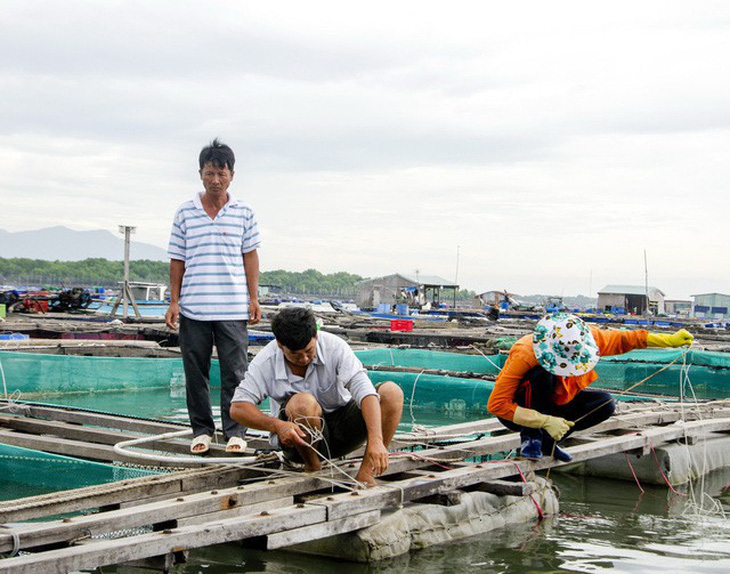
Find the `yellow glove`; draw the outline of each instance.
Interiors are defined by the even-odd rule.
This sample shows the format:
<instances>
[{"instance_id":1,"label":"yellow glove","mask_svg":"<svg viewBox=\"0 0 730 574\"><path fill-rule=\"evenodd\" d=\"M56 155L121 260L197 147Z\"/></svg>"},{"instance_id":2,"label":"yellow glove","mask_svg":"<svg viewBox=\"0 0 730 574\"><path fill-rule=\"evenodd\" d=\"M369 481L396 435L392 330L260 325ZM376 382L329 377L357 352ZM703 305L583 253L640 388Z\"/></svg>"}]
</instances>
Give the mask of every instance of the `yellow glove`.
<instances>
[{"instance_id":1,"label":"yellow glove","mask_svg":"<svg viewBox=\"0 0 730 574\"><path fill-rule=\"evenodd\" d=\"M672 334L654 333L649 333L647 337L647 347L673 347L690 346L693 341L693 335L684 329L681 329Z\"/></svg>"},{"instance_id":2,"label":"yellow glove","mask_svg":"<svg viewBox=\"0 0 730 574\"><path fill-rule=\"evenodd\" d=\"M513 423L530 428L536 428L544 429L554 440L558 441L574 426L574 422L558 417L542 414L537 411L517 406L514 413Z\"/></svg>"}]
</instances>

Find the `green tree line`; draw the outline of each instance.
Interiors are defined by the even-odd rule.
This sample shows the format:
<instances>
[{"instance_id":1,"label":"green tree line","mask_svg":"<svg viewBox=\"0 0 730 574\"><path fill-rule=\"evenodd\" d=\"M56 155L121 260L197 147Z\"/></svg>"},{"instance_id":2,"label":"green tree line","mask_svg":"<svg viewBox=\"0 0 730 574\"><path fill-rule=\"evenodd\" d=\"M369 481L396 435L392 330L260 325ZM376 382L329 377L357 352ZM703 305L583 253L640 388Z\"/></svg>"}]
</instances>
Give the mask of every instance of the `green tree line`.
<instances>
[{"instance_id":1,"label":"green tree line","mask_svg":"<svg viewBox=\"0 0 730 574\"><path fill-rule=\"evenodd\" d=\"M0 258L0 281L8 284L74 286L116 286L123 278L123 261L111 261L101 258L90 258L79 261L52 261L22 258ZM324 274L314 269L309 269L302 272L293 272L282 270L266 271L260 272L259 284L276 286L285 293L324 295L354 296L356 282L362 280L361 276L344 272ZM130 264L130 280L163 283L169 283L169 263L149 260L132 260Z\"/></svg>"},{"instance_id":2,"label":"green tree line","mask_svg":"<svg viewBox=\"0 0 730 574\"><path fill-rule=\"evenodd\" d=\"M90 258L80 261L51 261L22 258L0 258L0 282L8 284L31 285L50 285L67 287L82 286L86 287L97 286L115 287L123 279L123 261L111 261L101 258ZM259 281L261 285L274 285L282 292L291 294L354 297L357 289L356 282L363 280L362 276L345 272L324 274L314 269L308 269L302 272L293 272L280 269L271 271L261 271ZM130 280L160 283L169 283L169 262L146 260L132 260L130 264ZM474 297L473 291L461 290L457 295L458 300L467 300Z\"/></svg>"},{"instance_id":3,"label":"green tree line","mask_svg":"<svg viewBox=\"0 0 730 574\"><path fill-rule=\"evenodd\" d=\"M123 280L123 261L111 261L101 258L90 258L79 261L52 261L22 258L0 258L0 279L5 283L34 284L50 284L68 286L91 286L95 285L114 286ZM169 263L147 260L130 261L130 280L167 283L169 274Z\"/></svg>"},{"instance_id":4,"label":"green tree line","mask_svg":"<svg viewBox=\"0 0 730 574\"><path fill-rule=\"evenodd\" d=\"M261 272L259 281L261 285L274 285L285 293L302 294L331 295L353 297L356 291L356 282L363 280L361 276L344 272L338 272L330 274L324 274L314 269L308 269L302 272L292 272L279 269L277 270Z\"/></svg>"}]
</instances>

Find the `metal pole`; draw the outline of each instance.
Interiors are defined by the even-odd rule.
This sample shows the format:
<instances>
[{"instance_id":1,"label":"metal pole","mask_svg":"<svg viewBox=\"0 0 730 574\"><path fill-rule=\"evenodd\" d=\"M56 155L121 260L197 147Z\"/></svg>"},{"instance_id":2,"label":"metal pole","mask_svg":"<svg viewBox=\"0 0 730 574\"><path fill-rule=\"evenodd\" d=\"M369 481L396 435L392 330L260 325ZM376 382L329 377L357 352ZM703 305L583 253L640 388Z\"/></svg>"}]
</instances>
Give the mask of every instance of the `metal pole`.
<instances>
[{"instance_id":1,"label":"metal pole","mask_svg":"<svg viewBox=\"0 0 730 574\"><path fill-rule=\"evenodd\" d=\"M457 244L456 260L455 280L454 281L455 284L458 284L459 261L459 259L460 246L458 245Z\"/></svg>"},{"instance_id":2,"label":"metal pole","mask_svg":"<svg viewBox=\"0 0 730 574\"><path fill-rule=\"evenodd\" d=\"M123 297L123 317L125 320L128 316L128 303L127 299L129 280L129 265L130 243L131 228L128 226L124 226L124 233L125 237L124 242L124 254Z\"/></svg>"},{"instance_id":3,"label":"metal pole","mask_svg":"<svg viewBox=\"0 0 730 574\"><path fill-rule=\"evenodd\" d=\"M123 233L125 237L124 242L124 260L123 283L120 295L117 300L112 310L112 316L115 315L120 302L123 304L123 319L128 318L128 305L130 301L135 312L135 316L139 318L141 314L132 293L129 283L130 235L135 232L136 228L131 226L125 226L119 225L119 233Z\"/></svg>"},{"instance_id":4,"label":"metal pole","mask_svg":"<svg viewBox=\"0 0 730 574\"><path fill-rule=\"evenodd\" d=\"M646 308L645 306L644 316L648 318L649 310L649 304L648 281L648 271L647 258L646 249L644 249L644 253L645 275L645 302Z\"/></svg>"},{"instance_id":5,"label":"metal pole","mask_svg":"<svg viewBox=\"0 0 730 574\"><path fill-rule=\"evenodd\" d=\"M459 261L460 245L457 245L456 260L455 280L454 282L457 286L458 284ZM453 307L455 311L456 309L457 291L458 287L454 287L453 300Z\"/></svg>"}]
</instances>

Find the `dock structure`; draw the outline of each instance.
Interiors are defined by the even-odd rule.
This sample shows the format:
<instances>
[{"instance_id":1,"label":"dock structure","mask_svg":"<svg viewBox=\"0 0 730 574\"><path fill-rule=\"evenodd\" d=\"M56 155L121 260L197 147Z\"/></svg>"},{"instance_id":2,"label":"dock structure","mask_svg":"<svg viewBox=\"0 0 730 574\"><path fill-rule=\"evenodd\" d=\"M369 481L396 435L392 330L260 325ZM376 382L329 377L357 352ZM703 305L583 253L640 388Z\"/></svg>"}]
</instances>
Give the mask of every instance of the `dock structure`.
<instances>
[{"instance_id":1,"label":"dock structure","mask_svg":"<svg viewBox=\"0 0 730 574\"><path fill-rule=\"evenodd\" d=\"M518 447L519 435L507 431L494 418L397 435L387 472L373 488L359 489L341 478L356 473L357 458L343 459L317 473L282 473L271 457L244 466L235 463L206 466L203 457L199 467L84 488L0 502L0 553L10 556L0 561L0 573L63 572L126 563L142 564L166 571L190 549L241 540L270 550L377 526L384 514L413 502L445 506L457 500L460 492L484 492L513 496L534 495L533 472L568 466L548 458L534 462L505 456ZM574 434L565 445L578 465L613 454L646 455L669 443L689 445L706 440L726 440L730 431L730 400L696 404L639 403L623 404L617 414L588 432ZM25 411L0 416L0 442L66 454L83 444L87 448L74 453L98 460L122 461L112 445L130 437L180 430L178 425L36 405L25 405ZM146 446L169 454L171 467L186 444L177 439L161 439Z\"/></svg>"}]
</instances>

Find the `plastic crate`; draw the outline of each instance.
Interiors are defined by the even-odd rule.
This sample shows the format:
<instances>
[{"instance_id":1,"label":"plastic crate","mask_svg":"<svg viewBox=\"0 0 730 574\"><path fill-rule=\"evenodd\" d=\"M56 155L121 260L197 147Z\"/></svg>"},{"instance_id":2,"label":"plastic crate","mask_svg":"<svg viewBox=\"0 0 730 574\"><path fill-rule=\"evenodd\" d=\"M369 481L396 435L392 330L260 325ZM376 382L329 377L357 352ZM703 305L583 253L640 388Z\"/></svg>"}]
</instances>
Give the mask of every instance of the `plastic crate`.
<instances>
[{"instance_id":1,"label":"plastic crate","mask_svg":"<svg viewBox=\"0 0 730 574\"><path fill-rule=\"evenodd\" d=\"M414 322L411 320L397 320L390 320L390 331L400 331L409 332L413 331Z\"/></svg>"}]
</instances>

